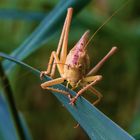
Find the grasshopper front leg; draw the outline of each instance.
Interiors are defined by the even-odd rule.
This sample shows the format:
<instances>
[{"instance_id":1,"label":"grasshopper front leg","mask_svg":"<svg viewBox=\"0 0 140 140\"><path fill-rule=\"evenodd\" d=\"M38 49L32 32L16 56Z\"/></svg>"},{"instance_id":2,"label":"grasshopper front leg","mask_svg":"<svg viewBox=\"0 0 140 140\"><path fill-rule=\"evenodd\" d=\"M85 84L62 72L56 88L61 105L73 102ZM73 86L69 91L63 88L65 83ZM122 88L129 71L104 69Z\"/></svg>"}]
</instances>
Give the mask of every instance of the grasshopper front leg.
<instances>
[{"instance_id":1,"label":"grasshopper front leg","mask_svg":"<svg viewBox=\"0 0 140 140\"><path fill-rule=\"evenodd\" d=\"M84 86L76 95L76 96L71 99L70 104L73 105L74 105L74 104L79 96L85 92L85 91L91 89L89 90L93 90L91 91L95 90L91 88L91 87L99 82L102 78L102 76L100 75L95 75L97 76L93 76L85 77L83 80L83 84L81 81L81 85ZM95 94L98 96L98 95L97 91ZM90 84L86 84L84 83L89 83L90 81Z\"/></svg>"},{"instance_id":2,"label":"grasshopper front leg","mask_svg":"<svg viewBox=\"0 0 140 140\"><path fill-rule=\"evenodd\" d=\"M59 72L61 76L60 78L55 79L45 82L42 84L41 83L41 87L44 89L47 89L52 91L60 93L68 96L69 99L71 99L71 94L70 96L69 92L63 91L64 90L55 89L49 86L53 86L54 85L63 83L65 79L63 76L63 72L64 70L58 57L58 56L54 50L51 55L51 60L53 57L55 61Z\"/></svg>"},{"instance_id":3,"label":"grasshopper front leg","mask_svg":"<svg viewBox=\"0 0 140 140\"><path fill-rule=\"evenodd\" d=\"M66 91L65 91L58 89L52 88L51 86L58 84L59 84L63 83L65 79L63 78L59 78L55 79L45 82L42 84L41 85L42 88L45 89L46 89L56 92L66 95L69 97L71 95Z\"/></svg>"}]
</instances>

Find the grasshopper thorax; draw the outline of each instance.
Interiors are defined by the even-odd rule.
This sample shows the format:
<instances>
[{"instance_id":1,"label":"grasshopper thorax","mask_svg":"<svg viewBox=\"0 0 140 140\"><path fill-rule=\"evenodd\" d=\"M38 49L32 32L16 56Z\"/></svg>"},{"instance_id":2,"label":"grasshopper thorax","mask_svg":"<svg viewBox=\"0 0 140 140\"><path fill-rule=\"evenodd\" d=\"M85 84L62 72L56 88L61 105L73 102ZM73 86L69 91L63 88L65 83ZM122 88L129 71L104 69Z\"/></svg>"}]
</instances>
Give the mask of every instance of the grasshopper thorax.
<instances>
[{"instance_id":1,"label":"grasshopper thorax","mask_svg":"<svg viewBox=\"0 0 140 140\"><path fill-rule=\"evenodd\" d=\"M89 67L89 57L87 53L86 47L85 47L88 40L89 32L90 31L86 31L76 45L72 48L67 56L65 64L67 64L64 67L64 75L65 79L69 82L72 87L75 87L79 81L80 80L87 74Z\"/></svg>"}]
</instances>

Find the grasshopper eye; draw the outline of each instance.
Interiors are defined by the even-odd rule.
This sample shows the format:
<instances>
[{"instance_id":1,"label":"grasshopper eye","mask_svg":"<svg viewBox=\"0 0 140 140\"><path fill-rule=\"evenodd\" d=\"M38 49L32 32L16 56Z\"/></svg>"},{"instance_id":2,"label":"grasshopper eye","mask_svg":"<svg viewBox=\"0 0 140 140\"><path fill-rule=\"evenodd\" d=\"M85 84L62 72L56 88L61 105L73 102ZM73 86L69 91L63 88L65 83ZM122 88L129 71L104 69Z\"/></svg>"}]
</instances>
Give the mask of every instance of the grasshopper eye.
<instances>
[{"instance_id":1,"label":"grasshopper eye","mask_svg":"<svg viewBox=\"0 0 140 140\"><path fill-rule=\"evenodd\" d=\"M80 63L78 67L80 69L82 69L82 65Z\"/></svg>"},{"instance_id":2,"label":"grasshopper eye","mask_svg":"<svg viewBox=\"0 0 140 140\"><path fill-rule=\"evenodd\" d=\"M67 68L70 69L70 65L67 65Z\"/></svg>"}]
</instances>

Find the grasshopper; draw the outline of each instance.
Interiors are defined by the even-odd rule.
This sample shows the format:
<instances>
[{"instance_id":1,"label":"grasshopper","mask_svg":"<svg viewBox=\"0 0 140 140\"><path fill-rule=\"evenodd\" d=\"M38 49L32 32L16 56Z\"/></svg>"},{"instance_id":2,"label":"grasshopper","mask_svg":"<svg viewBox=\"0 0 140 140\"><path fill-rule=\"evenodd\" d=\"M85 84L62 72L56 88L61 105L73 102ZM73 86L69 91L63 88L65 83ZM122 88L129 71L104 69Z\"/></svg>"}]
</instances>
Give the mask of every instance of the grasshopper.
<instances>
[{"instance_id":1,"label":"grasshopper","mask_svg":"<svg viewBox=\"0 0 140 140\"><path fill-rule=\"evenodd\" d=\"M93 105L97 104L101 99L102 98L102 94L92 86L96 85L102 79L102 75L95 75L97 72L101 67L108 59L111 56L116 52L117 48L118 47L112 47L112 49L108 52L106 56L102 58L96 66L90 70L89 69L90 64L89 57L87 50L87 47L93 36L89 39L89 30L84 33L81 38L76 44L69 52L67 55L68 41L68 37L70 25L72 17L73 10L72 8L68 8L68 9L65 21L63 27L62 31L58 45L57 50L52 52L50 58L47 69L46 71L42 71L40 75L41 79L44 75L49 75L53 78L55 74L56 68L57 67L61 77L59 78L53 79L49 81L42 83L41 86L44 89L46 89L60 93L68 96L71 105L74 105L78 97L82 94L87 90L94 94L98 97L93 103ZM74 89L80 86L82 87L75 96L76 97L72 97L69 93L69 92L58 89L53 88L52 86L54 85L64 83L62 82L67 81L67 83L66 87L68 88L69 85ZM97 31L102 27L103 26L101 26Z\"/></svg>"}]
</instances>

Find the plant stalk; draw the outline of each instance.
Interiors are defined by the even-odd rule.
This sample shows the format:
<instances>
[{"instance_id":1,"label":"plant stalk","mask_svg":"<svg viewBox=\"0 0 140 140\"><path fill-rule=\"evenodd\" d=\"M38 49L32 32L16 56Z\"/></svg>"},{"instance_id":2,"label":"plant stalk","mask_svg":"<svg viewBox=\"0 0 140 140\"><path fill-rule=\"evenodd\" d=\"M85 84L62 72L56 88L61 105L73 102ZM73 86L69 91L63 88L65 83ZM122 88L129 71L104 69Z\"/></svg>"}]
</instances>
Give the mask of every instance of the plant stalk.
<instances>
[{"instance_id":1,"label":"plant stalk","mask_svg":"<svg viewBox=\"0 0 140 140\"><path fill-rule=\"evenodd\" d=\"M0 77L2 85L2 86L4 93L5 96L7 101L10 112L13 119L13 121L15 125L18 135L20 140L26 140L26 138L24 132L19 116L18 112L16 108L16 105L14 100L13 93L11 88L10 83L3 69L1 62L0 63Z\"/></svg>"}]
</instances>

